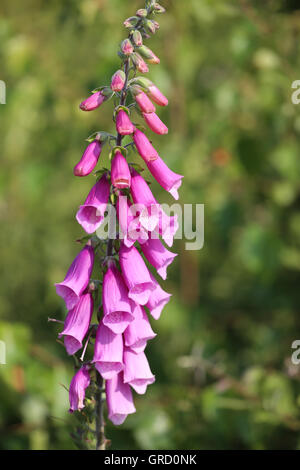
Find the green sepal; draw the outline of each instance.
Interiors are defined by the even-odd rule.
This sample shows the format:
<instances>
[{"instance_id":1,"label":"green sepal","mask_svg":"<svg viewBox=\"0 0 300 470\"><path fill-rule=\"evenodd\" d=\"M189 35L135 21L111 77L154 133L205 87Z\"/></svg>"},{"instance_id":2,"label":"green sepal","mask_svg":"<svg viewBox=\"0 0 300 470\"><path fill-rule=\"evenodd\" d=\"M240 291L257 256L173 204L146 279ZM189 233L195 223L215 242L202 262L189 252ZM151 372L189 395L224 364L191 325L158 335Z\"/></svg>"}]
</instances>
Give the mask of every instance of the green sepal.
<instances>
[{"instance_id":1,"label":"green sepal","mask_svg":"<svg viewBox=\"0 0 300 470\"><path fill-rule=\"evenodd\" d=\"M81 238L77 239L76 240L77 243L85 244L94 236L92 235L88 235Z\"/></svg>"},{"instance_id":2,"label":"green sepal","mask_svg":"<svg viewBox=\"0 0 300 470\"><path fill-rule=\"evenodd\" d=\"M98 182L106 172L108 177L109 173L109 169L105 168L103 168L101 169L96 171L94 174L96 177L96 181Z\"/></svg>"},{"instance_id":3,"label":"green sepal","mask_svg":"<svg viewBox=\"0 0 300 470\"><path fill-rule=\"evenodd\" d=\"M114 156L117 151L120 151L122 155L126 158L128 153L127 149L125 147L121 146L115 146L111 151L109 154L109 159L112 160Z\"/></svg>"},{"instance_id":4,"label":"green sepal","mask_svg":"<svg viewBox=\"0 0 300 470\"><path fill-rule=\"evenodd\" d=\"M112 136L108 133L104 131L97 131L92 134L86 139L85 140L90 143L94 141L94 140L98 140L103 144L105 144L108 138Z\"/></svg>"},{"instance_id":5,"label":"green sepal","mask_svg":"<svg viewBox=\"0 0 300 470\"><path fill-rule=\"evenodd\" d=\"M129 165L132 166L135 170L140 172L144 171L144 168L139 164L135 162L128 162Z\"/></svg>"}]
</instances>

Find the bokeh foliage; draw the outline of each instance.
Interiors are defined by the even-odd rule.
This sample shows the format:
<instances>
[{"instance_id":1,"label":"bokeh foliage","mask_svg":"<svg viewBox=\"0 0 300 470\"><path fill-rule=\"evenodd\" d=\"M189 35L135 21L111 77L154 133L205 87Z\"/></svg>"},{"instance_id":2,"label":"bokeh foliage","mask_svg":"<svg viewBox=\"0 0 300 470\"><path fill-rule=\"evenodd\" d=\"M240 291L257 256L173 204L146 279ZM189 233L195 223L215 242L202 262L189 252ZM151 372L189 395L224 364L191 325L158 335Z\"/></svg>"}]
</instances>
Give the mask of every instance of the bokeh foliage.
<instances>
[{"instance_id":1,"label":"bokeh foliage","mask_svg":"<svg viewBox=\"0 0 300 470\"><path fill-rule=\"evenodd\" d=\"M291 103L291 83L299 77L300 14L296 2L233 0L170 0L162 2L169 12L161 17L161 28L149 46L161 57L161 66L151 68L151 77L170 98L170 106L158 112L170 129L169 137L152 138L161 155L173 169L185 175L181 196L181 203L205 203L205 245L201 251L185 251L183 242L176 242L180 255L170 270L166 288L174 295L159 322L152 324L158 335L148 347L149 361L158 381L149 388L146 396L136 397L137 412L120 428L106 427L113 449L300 449L300 406L299 368L291 363L291 344L300 335L300 222L299 173L300 107ZM120 23L142 5L142 1L106 0L2 0L0 7L0 45L1 79L7 83L7 104L0 107L1 159L0 184L0 255L2 271L0 287L0 339L7 343L7 365L0 365L0 449L69 449L74 447L69 434L77 419L68 415L67 387L72 375L73 363L56 339L59 328L46 322L48 317L63 319L66 313L60 299L55 295L54 282L60 281L79 247L74 240L84 234L74 219L77 207L85 197L94 177L77 180L71 170L85 148L84 139L95 130L113 130L111 101L93 113L81 113L77 106L92 88L107 83L119 64L116 49L125 32ZM169 195L153 184L159 200L171 203Z\"/></svg>"}]
</instances>

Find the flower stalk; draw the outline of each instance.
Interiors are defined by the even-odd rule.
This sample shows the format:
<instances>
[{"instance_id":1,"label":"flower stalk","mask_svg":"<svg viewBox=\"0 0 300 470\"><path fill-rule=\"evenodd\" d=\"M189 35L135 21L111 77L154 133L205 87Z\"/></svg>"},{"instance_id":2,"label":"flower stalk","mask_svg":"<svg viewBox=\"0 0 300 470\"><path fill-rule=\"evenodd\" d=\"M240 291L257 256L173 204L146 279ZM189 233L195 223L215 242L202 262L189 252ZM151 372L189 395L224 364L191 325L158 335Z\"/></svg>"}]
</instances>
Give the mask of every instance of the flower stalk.
<instances>
[{"instance_id":1,"label":"flower stalk","mask_svg":"<svg viewBox=\"0 0 300 470\"><path fill-rule=\"evenodd\" d=\"M71 381L70 392L70 412L79 412L83 427L76 438L80 448L105 450L110 442L105 436L104 404L106 403L108 419L115 425L121 425L130 414L135 412L132 390L139 394L144 394L148 386L156 381L145 354L147 342L156 336L149 322L148 313L156 320L172 296L163 290L148 266L147 261L164 280L167 276L167 268L177 255L166 249L160 238L170 247L178 226L176 216L168 217L154 197L147 183L139 173L144 169L137 163L128 162L127 153L133 150L141 157L161 186L177 198L182 176L171 171L160 157L148 138L132 120L131 113L136 111L152 131L163 136L169 131L157 114L153 102L160 106L167 106L168 100L152 82L136 73L145 73L149 70L145 60L151 65L160 63L159 58L144 43L160 26L152 17L165 9L154 0L146 0L145 8L137 11L136 15L125 20L124 26L129 29L128 37L123 40L118 54L122 61L121 67L113 74L109 86L101 86L93 91L91 96L79 104L82 111L91 111L100 107L114 97L115 105L113 116L116 126L116 135L98 130L87 139L89 144L81 159L74 169L74 176L84 177L90 174L99 162L105 145L109 143L111 166L96 171L97 180L76 214L76 219L88 235L78 240L85 245L71 265L64 280L56 285L57 294L63 298L68 311L60 337L64 336L64 344L69 355L73 355L78 370ZM102 226L109 202L117 215L120 232L116 240L109 229L114 224L113 211L109 211L110 216L107 241L93 234ZM92 275L95 263L99 263L102 274L101 279L95 279ZM99 323L92 323L93 309ZM123 145L123 139L133 139ZM127 104L129 95L133 101Z\"/></svg>"}]
</instances>

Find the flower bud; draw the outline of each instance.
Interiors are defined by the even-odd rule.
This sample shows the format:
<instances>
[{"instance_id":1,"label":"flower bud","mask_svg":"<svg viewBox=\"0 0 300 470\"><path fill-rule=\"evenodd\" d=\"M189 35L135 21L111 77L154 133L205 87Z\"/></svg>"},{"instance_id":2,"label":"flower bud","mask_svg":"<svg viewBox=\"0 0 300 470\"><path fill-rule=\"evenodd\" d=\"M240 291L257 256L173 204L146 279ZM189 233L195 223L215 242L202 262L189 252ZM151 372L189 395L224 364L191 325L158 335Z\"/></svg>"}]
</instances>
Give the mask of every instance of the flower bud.
<instances>
[{"instance_id":1,"label":"flower bud","mask_svg":"<svg viewBox=\"0 0 300 470\"><path fill-rule=\"evenodd\" d=\"M75 176L79 176L81 177L89 175L95 167L98 161L101 151L101 145L100 140L96 139L88 145L81 159L74 168L73 172Z\"/></svg>"},{"instance_id":2,"label":"flower bud","mask_svg":"<svg viewBox=\"0 0 300 470\"><path fill-rule=\"evenodd\" d=\"M147 16L147 10L145 9L139 9L138 11L137 9L136 15L142 18L148 17Z\"/></svg>"},{"instance_id":3,"label":"flower bud","mask_svg":"<svg viewBox=\"0 0 300 470\"><path fill-rule=\"evenodd\" d=\"M125 82L126 76L124 72L125 71L119 70L112 76L111 83L111 90L115 92L119 92L123 89Z\"/></svg>"},{"instance_id":4,"label":"flower bud","mask_svg":"<svg viewBox=\"0 0 300 470\"><path fill-rule=\"evenodd\" d=\"M140 73L145 73L149 72L149 69L147 65L143 59L139 54L135 52L136 53L133 53L131 57L134 65Z\"/></svg>"},{"instance_id":5,"label":"flower bud","mask_svg":"<svg viewBox=\"0 0 300 470\"><path fill-rule=\"evenodd\" d=\"M124 54L128 56L134 52L134 48L130 40L127 38L128 39L123 40L121 44L121 49Z\"/></svg>"},{"instance_id":6,"label":"flower bud","mask_svg":"<svg viewBox=\"0 0 300 470\"><path fill-rule=\"evenodd\" d=\"M160 27L160 26L158 22L154 20L152 20L155 28L157 31Z\"/></svg>"},{"instance_id":7,"label":"flower bud","mask_svg":"<svg viewBox=\"0 0 300 470\"><path fill-rule=\"evenodd\" d=\"M147 31L153 34L155 34L157 28L156 27L153 20L151 20L147 19L146 21L145 19L145 27Z\"/></svg>"},{"instance_id":8,"label":"flower bud","mask_svg":"<svg viewBox=\"0 0 300 470\"><path fill-rule=\"evenodd\" d=\"M143 113L143 116L146 123L151 130L157 134L163 135L168 133L168 129L167 127L160 119L155 113Z\"/></svg>"},{"instance_id":9,"label":"flower bud","mask_svg":"<svg viewBox=\"0 0 300 470\"><path fill-rule=\"evenodd\" d=\"M132 34L132 38L134 43L137 47L139 47L143 45L143 41L142 36L140 32L141 31L135 30L134 31Z\"/></svg>"},{"instance_id":10,"label":"flower bud","mask_svg":"<svg viewBox=\"0 0 300 470\"><path fill-rule=\"evenodd\" d=\"M111 170L111 181L113 186L120 189L125 188L129 188L131 183L131 176L128 164L125 157L121 153L120 151L117 151L112 161Z\"/></svg>"},{"instance_id":11,"label":"flower bud","mask_svg":"<svg viewBox=\"0 0 300 470\"><path fill-rule=\"evenodd\" d=\"M158 64L160 63L160 59L153 53L151 49L144 45L138 48L138 50L139 54L146 59L149 63L154 64Z\"/></svg>"},{"instance_id":12,"label":"flower bud","mask_svg":"<svg viewBox=\"0 0 300 470\"><path fill-rule=\"evenodd\" d=\"M134 16L132 17L130 17L125 20L124 23L123 23L126 28L130 28L134 27L139 19L138 17Z\"/></svg>"},{"instance_id":13,"label":"flower bud","mask_svg":"<svg viewBox=\"0 0 300 470\"><path fill-rule=\"evenodd\" d=\"M168 104L168 100L154 84L152 83L148 88L147 94L152 100L160 106L167 106Z\"/></svg>"},{"instance_id":14,"label":"flower bud","mask_svg":"<svg viewBox=\"0 0 300 470\"><path fill-rule=\"evenodd\" d=\"M147 163L155 160L158 158L158 154L145 134L141 131L137 129L134 134L133 137L134 142L138 152L144 160Z\"/></svg>"},{"instance_id":15,"label":"flower bud","mask_svg":"<svg viewBox=\"0 0 300 470\"><path fill-rule=\"evenodd\" d=\"M133 85L135 86L130 87L130 90L134 98L140 109L143 113L154 113L156 109L152 102L148 97L141 89L139 86Z\"/></svg>"},{"instance_id":16,"label":"flower bud","mask_svg":"<svg viewBox=\"0 0 300 470\"><path fill-rule=\"evenodd\" d=\"M102 92L103 91L99 91L95 93L94 93L85 100L79 105L80 109L84 111L89 111L93 110L97 108L107 99Z\"/></svg>"},{"instance_id":17,"label":"flower bud","mask_svg":"<svg viewBox=\"0 0 300 470\"><path fill-rule=\"evenodd\" d=\"M135 130L135 127L130 120L129 116L128 116L127 112L122 109L117 113L116 122L116 128L118 133L122 135L128 135L132 134Z\"/></svg>"},{"instance_id":18,"label":"flower bud","mask_svg":"<svg viewBox=\"0 0 300 470\"><path fill-rule=\"evenodd\" d=\"M166 11L166 9L158 3L155 3L154 5L154 9L156 13L165 13Z\"/></svg>"}]
</instances>

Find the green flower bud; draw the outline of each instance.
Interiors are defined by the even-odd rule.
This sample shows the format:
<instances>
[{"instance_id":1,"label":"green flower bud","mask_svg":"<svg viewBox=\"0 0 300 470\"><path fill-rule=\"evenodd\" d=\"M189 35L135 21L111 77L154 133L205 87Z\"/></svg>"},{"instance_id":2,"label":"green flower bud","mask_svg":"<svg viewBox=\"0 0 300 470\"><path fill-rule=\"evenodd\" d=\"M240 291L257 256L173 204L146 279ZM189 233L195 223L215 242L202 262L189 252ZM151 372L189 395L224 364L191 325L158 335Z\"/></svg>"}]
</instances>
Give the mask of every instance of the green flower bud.
<instances>
[{"instance_id":1,"label":"green flower bud","mask_svg":"<svg viewBox=\"0 0 300 470\"><path fill-rule=\"evenodd\" d=\"M156 30L155 24L154 24L153 20L146 19L145 22L145 29L149 32L153 34L155 34Z\"/></svg>"},{"instance_id":2,"label":"green flower bud","mask_svg":"<svg viewBox=\"0 0 300 470\"><path fill-rule=\"evenodd\" d=\"M138 48L138 50L139 54L146 59L149 63L154 64L158 64L160 63L160 59L153 53L151 49L144 45Z\"/></svg>"},{"instance_id":3,"label":"green flower bud","mask_svg":"<svg viewBox=\"0 0 300 470\"><path fill-rule=\"evenodd\" d=\"M142 36L139 30L134 30L132 34L132 39L136 47L137 45L138 47L143 45L143 41Z\"/></svg>"},{"instance_id":4,"label":"green flower bud","mask_svg":"<svg viewBox=\"0 0 300 470\"><path fill-rule=\"evenodd\" d=\"M135 27L135 26L137 23L139 19L138 17L134 16L132 17L130 17L125 20L124 23L123 23L126 28L131 28Z\"/></svg>"},{"instance_id":5,"label":"green flower bud","mask_svg":"<svg viewBox=\"0 0 300 470\"><path fill-rule=\"evenodd\" d=\"M166 11L166 9L158 3L155 3L154 5L154 9L156 13L165 13Z\"/></svg>"},{"instance_id":6,"label":"green flower bud","mask_svg":"<svg viewBox=\"0 0 300 470\"><path fill-rule=\"evenodd\" d=\"M143 18L147 17L147 10L145 9L139 9L138 11L137 9L136 15Z\"/></svg>"}]
</instances>

